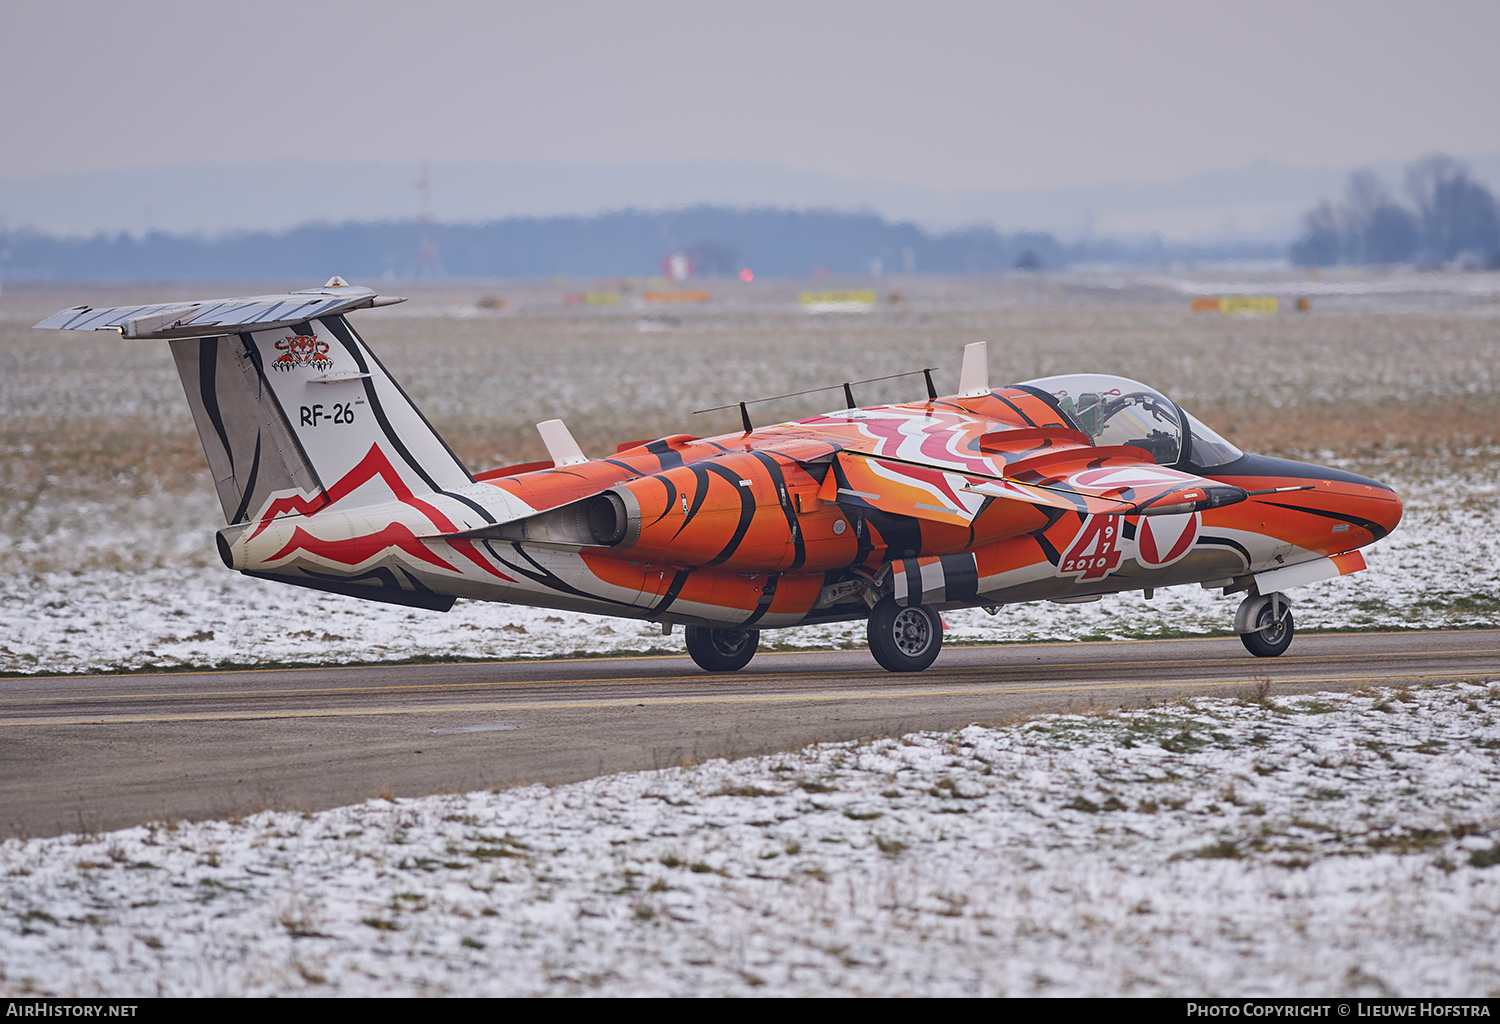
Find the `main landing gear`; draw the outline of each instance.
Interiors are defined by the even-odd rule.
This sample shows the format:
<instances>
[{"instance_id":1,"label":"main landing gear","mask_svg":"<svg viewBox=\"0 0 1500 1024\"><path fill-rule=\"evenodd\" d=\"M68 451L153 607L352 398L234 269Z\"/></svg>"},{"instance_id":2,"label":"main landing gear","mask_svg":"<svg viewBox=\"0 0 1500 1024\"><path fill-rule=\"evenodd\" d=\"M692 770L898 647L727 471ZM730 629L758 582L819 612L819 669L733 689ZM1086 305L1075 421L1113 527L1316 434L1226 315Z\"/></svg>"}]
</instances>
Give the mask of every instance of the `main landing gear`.
<instances>
[{"instance_id":1,"label":"main landing gear","mask_svg":"<svg viewBox=\"0 0 1500 1024\"><path fill-rule=\"evenodd\" d=\"M941 648L943 636L942 621L936 609L930 605L902 607L893 596L887 595L875 605L868 622L868 639L871 652L882 667L893 672L915 672L924 670L934 662Z\"/></svg>"},{"instance_id":2,"label":"main landing gear","mask_svg":"<svg viewBox=\"0 0 1500 1024\"><path fill-rule=\"evenodd\" d=\"M710 672L725 672L736 671L746 666L754 656L758 647L759 631L754 629L718 628L687 626L685 630L686 647L693 660L702 668Z\"/></svg>"},{"instance_id":3,"label":"main landing gear","mask_svg":"<svg viewBox=\"0 0 1500 1024\"><path fill-rule=\"evenodd\" d=\"M1290 600L1283 594L1278 592L1268 595L1251 595L1242 602L1235 616L1235 627L1246 649L1255 657L1276 657L1288 650L1294 635L1294 622L1290 610Z\"/></svg>"}]
</instances>

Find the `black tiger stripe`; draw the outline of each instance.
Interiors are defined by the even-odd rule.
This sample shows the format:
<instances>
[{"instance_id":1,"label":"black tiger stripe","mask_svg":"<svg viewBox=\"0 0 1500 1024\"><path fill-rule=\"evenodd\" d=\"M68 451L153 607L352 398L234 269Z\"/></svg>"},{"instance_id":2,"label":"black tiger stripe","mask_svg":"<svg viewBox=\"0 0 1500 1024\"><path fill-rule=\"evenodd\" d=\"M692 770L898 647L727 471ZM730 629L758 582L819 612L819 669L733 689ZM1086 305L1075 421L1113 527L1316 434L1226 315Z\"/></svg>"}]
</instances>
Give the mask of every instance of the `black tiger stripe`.
<instances>
[{"instance_id":1,"label":"black tiger stripe","mask_svg":"<svg viewBox=\"0 0 1500 1024\"><path fill-rule=\"evenodd\" d=\"M518 575L558 592L590 600L627 608L635 607L630 603L607 597L601 594L579 590L545 569L523 550L519 542L511 542L510 545L517 555L526 560L534 569L528 569L509 560L498 553L490 541L482 541L483 546L497 562Z\"/></svg>"},{"instance_id":2,"label":"black tiger stripe","mask_svg":"<svg viewBox=\"0 0 1500 1024\"><path fill-rule=\"evenodd\" d=\"M651 610L650 615L655 616L662 614L674 603L690 576L692 569L682 569L676 571L672 582L661 599Z\"/></svg>"},{"instance_id":3,"label":"black tiger stripe","mask_svg":"<svg viewBox=\"0 0 1500 1024\"><path fill-rule=\"evenodd\" d=\"M206 338L199 341L199 380L200 392L205 410L225 451L230 463L231 473L234 473L234 453L228 437L217 395L216 379L217 357L220 338Z\"/></svg>"},{"instance_id":4,"label":"black tiger stripe","mask_svg":"<svg viewBox=\"0 0 1500 1024\"><path fill-rule=\"evenodd\" d=\"M252 458L251 470L241 495L241 500L230 521L231 525L241 522L246 518L249 504L253 497L260 467L262 433L257 432L256 443Z\"/></svg>"},{"instance_id":5,"label":"black tiger stripe","mask_svg":"<svg viewBox=\"0 0 1500 1024\"><path fill-rule=\"evenodd\" d=\"M361 373L370 373L370 364L363 358L365 353L428 429L472 483L473 476L447 445L396 381L368 348L360 343L352 329L342 317L336 316L316 321L336 338L353 359ZM417 460L393 426L379 398L374 377L363 377L360 381L381 431L407 465L436 493L441 490L435 479Z\"/></svg>"},{"instance_id":6,"label":"black tiger stripe","mask_svg":"<svg viewBox=\"0 0 1500 1024\"><path fill-rule=\"evenodd\" d=\"M1236 551L1244 560L1247 569L1253 563L1249 552L1244 546L1230 538L1202 535L1196 540L1195 545L1212 545L1226 547Z\"/></svg>"},{"instance_id":7,"label":"black tiger stripe","mask_svg":"<svg viewBox=\"0 0 1500 1024\"><path fill-rule=\"evenodd\" d=\"M805 563L806 555L805 544L797 515L792 506L783 471L777 461L768 454L761 452L753 452L754 457L765 466L777 491L778 499L786 520L794 545L794 557L788 568L792 570L799 568Z\"/></svg>"},{"instance_id":8,"label":"black tiger stripe","mask_svg":"<svg viewBox=\"0 0 1500 1024\"><path fill-rule=\"evenodd\" d=\"M1047 524L1030 534L1037 542L1047 560L1055 567L1061 562L1061 554L1051 543L1046 536L1046 532L1056 525L1065 515L1076 514L1080 517L1080 530L1086 514L1082 512L1071 512L1050 506L1035 506L1047 517Z\"/></svg>"},{"instance_id":9,"label":"black tiger stripe","mask_svg":"<svg viewBox=\"0 0 1500 1024\"><path fill-rule=\"evenodd\" d=\"M697 483L697 492L688 510L684 511L684 521L674 533L673 538L675 540L701 508L706 498L709 484L706 467L698 465L688 467L693 474Z\"/></svg>"},{"instance_id":10,"label":"black tiger stripe","mask_svg":"<svg viewBox=\"0 0 1500 1024\"><path fill-rule=\"evenodd\" d=\"M917 559L913 558L901 559L905 594L903 599L898 603L908 606L922 604L921 568Z\"/></svg>"},{"instance_id":11,"label":"black tiger stripe","mask_svg":"<svg viewBox=\"0 0 1500 1024\"><path fill-rule=\"evenodd\" d=\"M872 509L865 512L866 527L873 527L879 534L886 548L885 559L916 556L922 549L921 521L913 517Z\"/></svg>"},{"instance_id":12,"label":"black tiger stripe","mask_svg":"<svg viewBox=\"0 0 1500 1024\"><path fill-rule=\"evenodd\" d=\"M380 430L409 468L419 476L433 492L439 490L436 480L421 466L394 429L379 398L373 377L363 377L360 381ZM343 347L353 360L361 373L370 373L370 368L352 334L340 318L335 317L325 321L318 321ZM336 322L343 330L333 327Z\"/></svg>"},{"instance_id":13,"label":"black tiger stripe","mask_svg":"<svg viewBox=\"0 0 1500 1024\"><path fill-rule=\"evenodd\" d=\"M665 440L657 440L649 443L645 446L647 451L657 457L662 471L685 464L681 453L672 448Z\"/></svg>"},{"instance_id":14,"label":"black tiger stripe","mask_svg":"<svg viewBox=\"0 0 1500 1024\"><path fill-rule=\"evenodd\" d=\"M749 617L739 624L740 628L747 628L759 622L769 610L772 603L782 574L778 573L769 574L766 584L762 588L756 607L752 612Z\"/></svg>"},{"instance_id":15,"label":"black tiger stripe","mask_svg":"<svg viewBox=\"0 0 1500 1024\"><path fill-rule=\"evenodd\" d=\"M245 354L249 358L261 379L265 380L264 366L258 349L253 340L253 335L242 331L238 336ZM267 384L265 391L271 390Z\"/></svg>"},{"instance_id":16,"label":"black tiger stripe","mask_svg":"<svg viewBox=\"0 0 1500 1024\"><path fill-rule=\"evenodd\" d=\"M1013 410L1029 426L1035 427L1037 425L1034 420L1012 401L1003 395L996 392L992 392L993 396L997 398Z\"/></svg>"},{"instance_id":17,"label":"black tiger stripe","mask_svg":"<svg viewBox=\"0 0 1500 1024\"><path fill-rule=\"evenodd\" d=\"M451 596L401 589L390 569L380 568L354 578L328 576L303 568L308 578L302 578L243 570L241 574L245 576L368 600L440 611L449 611L456 599ZM376 579L382 581L380 586L363 585L353 580Z\"/></svg>"},{"instance_id":18,"label":"black tiger stripe","mask_svg":"<svg viewBox=\"0 0 1500 1024\"><path fill-rule=\"evenodd\" d=\"M340 328L349 334L368 353L371 360L384 374L389 383L406 402L413 412L451 458L456 466L474 483L475 478L472 473L437 431L418 406L411 399L398 380L391 374L371 348L364 343L352 326L341 316L335 316L327 320L318 320L333 330Z\"/></svg>"},{"instance_id":19,"label":"black tiger stripe","mask_svg":"<svg viewBox=\"0 0 1500 1024\"><path fill-rule=\"evenodd\" d=\"M1264 504L1360 526L1370 532L1374 540L1379 540L1386 536L1388 532L1384 527L1375 522L1345 513L1336 512L1277 502L1267 501Z\"/></svg>"},{"instance_id":20,"label":"black tiger stripe","mask_svg":"<svg viewBox=\"0 0 1500 1024\"><path fill-rule=\"evenodd\" d=\"M969 536L967 546L972 547L976 544L977 529L976 524L979 520L986 512L996 499L991 496L986 496L972 518L969 523Z\"/></svg>"},{"instance_id":21,"label":"black tiger stripe","mask_svg":"<svg viewBox=\"0 0 1500 1024\"><path fill-rule=\"evenodd\" d=\"M641 477L640 476L645 475L639 470L622 461L612 457L607 457L595 461L614 466L625 471L630 476L626 479Z\"/></svg>"},{"instance_id":22,"label":"black tiger stripe","mask_svg":"<svg viewBox=\"0 0 1500 1024\"><path fill-rule=\"evenodd\" d=\"M710 464L705 469L726 480L739 494L741 504L739 521L733 534L721 552L708 562L708 566L718 565L732 557L747 533L755 514L756 508L752 488L739 486L740 475L722 466ZM708 489L705 480L704 493Z\"/></svg>"},{"instance_id":23,"label":"black tiger stripe","mask_svg":"<svg viewBox=\"0 0 1500 1024\"><path fill-rule=\"evenodd\" d=\"M669 514L675 508L677 500L677 489L670 479L663 476L652 477L662 484L666 491L666 501L663 512L650 525L654 526Z\"/></svg>"},{"instance_id":24,"label":"black tiger stripe","mask_svg":"<svg viewBox=\"0 0 1500 1024\"><path fill-rule=\"evenodd\" d=\"M854 500L839 498L836 493L835 502L854 531L857 542L854 564L864 564L873 552L873 545L869 538L869 531L860 505ZM846 473L840 463L836 460L831 465L830 469L835 475L836 488L847 488L851 487Z\"/></svg>"},{"instance_id":25,"label":"black tiger stripe","mask_svg":"<svg viewBox=\"0 0 1500 1024\"><path fill-rule=\"evenodd\" d=\"M398 567L403 575L411 585L411 589L431 593L431 588L427 587L420 579L404 567Z\"/></svg>"},{"instance_id":26,"label":"black tiger stripe","mask_svg":"<svg viewBox=\"0 0 1500 1024\"><path fill-rule=\"evenodd\" d=\"M1015 389L1022 391L1042 401L1061 417L1064 422L1057 424L1045 424L1044 427L1057 426L1067 426L1082 433L1087 433L1075 419L1063 409L1057 397L1042 389L1031 385L1020 384L1011 386Z\"/></svg>"},{"instance_id":27,"label":"black tiger stripe","mask_svg":"<svg viewBox=\"0 0 1500 1024\"><path fill-rule=\"evenodd\" d=\"M254 369L260 382L258 401L263 407L267 403L281 419L281 436L293 449L301 467L315 483L320 495L326 495L327 489L296 432L292 427L279 400L267 379L259 351L251 334L242 332L236 336L241 346L241 350ZM290 457L285 451L281 451L282 460L287 461ZM288 464L288 470L296 468ZM275 444L277 439L274 435L272 439Z\"/></svg>"},{"instance_id":28,"label":"black tiger stripe","mask_svg":"<svg viewBox=\"0 0 1500 1024\"><path fill-rule=\"evenodd\" d=\"M489 524L495 524L497 521L489 511L475 501L461 494L449 491L441 491L440 493L469 507L475 511Z\"/></svg>"}]
</instances>

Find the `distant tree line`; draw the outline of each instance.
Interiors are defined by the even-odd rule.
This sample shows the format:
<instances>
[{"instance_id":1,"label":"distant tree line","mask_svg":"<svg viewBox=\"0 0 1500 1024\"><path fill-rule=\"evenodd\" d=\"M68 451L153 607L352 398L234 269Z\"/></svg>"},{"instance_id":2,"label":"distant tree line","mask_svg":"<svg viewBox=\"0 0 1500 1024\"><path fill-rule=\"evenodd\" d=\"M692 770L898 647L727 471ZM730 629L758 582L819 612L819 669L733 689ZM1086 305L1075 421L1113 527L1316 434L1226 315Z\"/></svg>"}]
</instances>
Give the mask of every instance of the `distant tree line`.
<instances>
[{"instance_id":1,"label":"distant tree line","mask_svg":"<svg viewBox=\"0 0 1500 1024\"><path fill-rule=\"evenodd\" d=\"M1439 153L1414 162L1406 168L1403 185L1405 203L1370 169L1351 173L1343 204L1324 201L1304 216L1305 233L1291 246L1290 257L1299 266L1414 263L1430 266L1500 267L1500 210L1490 189L1472 178L1466 165Z\"/></svg>"},{"instance_id":2,"label":"distant tree line","mask_svg":"<svg viewBox=\"0 0 1500 1024\"><path fill-rule=\"evenodd\" d=\"M426 238L436 245L422 256L424 228L416 221L304 225L281 233L243 233L212 239L154 233L139 238L128 235L61 238L30 232L0 233L0 277L13 280L321 280L335 273L351 279L405 278L438 272L450 276L500 278L643 276L659 273L663 257L674 252L690 253L700 275L733 275L746 266L765 277L804 277L821 270L840 275L910 272L956 273L1059 268L1068 262L1063 248L1048 234L1002 234L985 226L935 234L910 223L893 223L871 214L700 206L671 212L620 211L591 217L510 218L482 224L430 224Z\"/></svg>"}]
</instances>

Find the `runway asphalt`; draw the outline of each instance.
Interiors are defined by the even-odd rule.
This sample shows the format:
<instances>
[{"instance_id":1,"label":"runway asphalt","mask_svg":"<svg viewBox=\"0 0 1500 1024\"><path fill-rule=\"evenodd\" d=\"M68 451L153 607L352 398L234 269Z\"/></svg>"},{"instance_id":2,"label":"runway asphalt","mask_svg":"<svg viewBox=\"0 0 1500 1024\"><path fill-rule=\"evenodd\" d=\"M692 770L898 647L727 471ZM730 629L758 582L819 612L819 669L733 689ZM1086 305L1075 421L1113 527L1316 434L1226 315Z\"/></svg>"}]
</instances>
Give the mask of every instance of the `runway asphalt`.
<instances>
[{"instance_id":1,"label":"runway asphalt","mask_svg":"<svg viewBox=\"0 0 1500 1024\"><path fill-rule=\"evenodd\" d=\"M600 774L794 749L808 743L1004 721L1027 715L1073 710L1132 707L1194 694L1235 695L1268 687L1271 695L1500 676L1500 630L1300 635L1286 656L1252 659L1235 638L949 647L931 670L915 675L886 674L866 651L762 653L739 674L708 675L682 656L51 677L0 677L0 838L106 830L156 820L232 817L267 808L316 810L371 798L574 781Z\"/></svg>"}]
</instances>

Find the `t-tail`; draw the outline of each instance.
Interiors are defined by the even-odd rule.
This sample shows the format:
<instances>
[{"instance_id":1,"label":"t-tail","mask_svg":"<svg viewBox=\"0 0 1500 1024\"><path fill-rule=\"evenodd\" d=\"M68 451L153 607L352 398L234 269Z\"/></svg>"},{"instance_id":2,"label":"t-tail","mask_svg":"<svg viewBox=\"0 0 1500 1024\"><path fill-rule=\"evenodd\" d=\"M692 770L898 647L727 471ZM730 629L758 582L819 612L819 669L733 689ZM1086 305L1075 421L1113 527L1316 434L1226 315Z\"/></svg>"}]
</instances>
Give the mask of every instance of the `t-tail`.
<instances>
[{"instance_id":1,"label":"t-tail","mask_svg":"<svg viewBox=\"0 0 1500 1024\"><path fill-rule=\"evenodd\" d=\"M170 345L228 524L219 536L219 549L227 564L260 575L246 560L243 545L274 520L317 513L400 505L419 514L428 532L442 533L488 525L496 517L474 500L474 479L344 317L348 311L402 302L334 278L323 287L276 295L108 308L74 307L41 321L36 327L69 330L112 330L129 339L165 339ZM290 581L348 593L348 588L286 578Z\"/></svg>"},{"instance_id":2,"label":"t-tail","mask_svg":"<svg viewBox=\"0 0 1500 1024\"><path fill-rule=\"evenodd\" d=\"M74 307L41 321L36 327L72 330L114 330L128 338L168 340L229 525L246 523L292 512L309 513L379 479L386 493L371 493L359 505L389 500L392 491L436 492L465 487L473 478L343 316L347 311L405 301L349 285L336 276L321 288L276 295L110 308Z\"/></svg>"}]
</instances>

